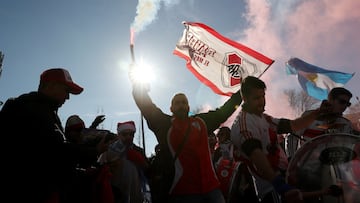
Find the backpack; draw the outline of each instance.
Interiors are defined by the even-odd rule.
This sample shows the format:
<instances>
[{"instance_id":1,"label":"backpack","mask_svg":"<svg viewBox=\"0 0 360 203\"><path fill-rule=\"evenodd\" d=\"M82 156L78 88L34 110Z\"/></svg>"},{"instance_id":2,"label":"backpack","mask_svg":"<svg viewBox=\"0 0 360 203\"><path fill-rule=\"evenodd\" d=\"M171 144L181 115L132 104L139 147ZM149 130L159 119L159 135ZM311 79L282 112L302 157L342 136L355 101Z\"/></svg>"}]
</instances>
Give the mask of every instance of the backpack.
<instances>
[{"instance_id":1,"label":"backpack","mask_svg":"<svg viewBox=\"0 0 360 203\"><path fill-rule=\"evenodd\" d=\"M153 203L162 202L168 202L168 198L170 189L173 182L175 170L174 159L171 154L168 147L165 145L163 145L154 157L150 164L150 179L149 184L151 193L152 201Z\"/></svg>"}]
</instances>

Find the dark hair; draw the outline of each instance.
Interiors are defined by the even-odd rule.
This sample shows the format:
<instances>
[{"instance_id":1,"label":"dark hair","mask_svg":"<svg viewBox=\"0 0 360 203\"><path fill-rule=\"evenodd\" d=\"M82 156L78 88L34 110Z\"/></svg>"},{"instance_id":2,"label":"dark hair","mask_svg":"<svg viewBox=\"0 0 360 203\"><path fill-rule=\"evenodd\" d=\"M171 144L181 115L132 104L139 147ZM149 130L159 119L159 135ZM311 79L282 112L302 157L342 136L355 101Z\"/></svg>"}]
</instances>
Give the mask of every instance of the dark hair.
<instances>
[{"instance_id":1,"label":"dark hair","mask_svg":"<svg viewBox=\"0 0 360 203\"><path fill-rule=\"evenodd\" d=\"M249 96L251 93L252 89L266 89L266 86L264 82L256 77L252 76L248 76L242 81L241 88L241 92L242 96Z\"/></svg>"},{"instance_id":2,"label":"dark hair","mask_svg":"<svg viewBox=\"0 0 360 203\"><path fill-rule=\"evenodd\" d=\"M218 129L220 130L217 132L217 137L223 137L225 136L226 138L230 138L231 130L229 127L224 126Z\"/></svg>"},{"instance_id":3,"label":"dark hair","mask_svg":"<svg viewBox=\"0 0 360 203\"><path fill-rule=\"evenodd\" d=\"M329 99L334 99L338 98L338 96L342 95L346 95L350 98L352 98L352 93L348 90L342 87L336 87L332 89L331 90L328 95L328 99L331 100Z\"/></svg>"},{"instance_id":4,"label":"dark hair","mask_svg":"<svg viewBox=\"0 0 360 203\"><path fill-rule=\"evenodd\" d=\"M213 132L208 132L208 137L216 137L215 133Z\"/></svg>"},{"instance_id":5,"label":"dark hair","mask_svg":"<svg viewBox=\"0 0 360 203\"><path fill-rule=\"evenodd\" d=\"M229 127L225 126L219 128L219 132L222 131L220 132L225 132L230 134L231 130Z\"/></svg>"}]
</instances>

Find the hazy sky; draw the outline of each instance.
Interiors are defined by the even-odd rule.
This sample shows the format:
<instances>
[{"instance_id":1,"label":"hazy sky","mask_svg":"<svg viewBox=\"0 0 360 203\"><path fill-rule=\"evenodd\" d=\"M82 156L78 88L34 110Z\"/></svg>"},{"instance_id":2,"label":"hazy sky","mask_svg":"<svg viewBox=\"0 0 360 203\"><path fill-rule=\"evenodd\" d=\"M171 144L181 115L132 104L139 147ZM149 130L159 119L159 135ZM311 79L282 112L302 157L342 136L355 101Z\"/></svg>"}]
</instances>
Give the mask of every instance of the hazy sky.
<instances>
[{"instance_id":1,"label":"hazy sky","mask_svg":"<svg viewBox=\"0 0 360 203\"><path fill-rule=\"evenodd\" d=\"M222 1L188 0L167 1L155 0L150 14L143 19L146 24L141 24L135 37L135 56L137 61L142 60L151 66L156 78L152 81L150 94L154 102L165 112L170 114L169 108L171 97L178 92L184 92L189 98L191 109L203 109L216 108L228 98L217 95L197 80L186 67L184 60L172 54L176 43L180 37L184 28L181 21L201 22L211 27L223 35L247 46L275 60L274 64L260 77L268 84L266 113L280 117L291 117L292 113L283 94L283 90L289 88L300 89L296 76L286 76L284 63L291 57L297 57L307 62L327 69L353 73L359 71L360 55L360 1L348 0L337 1L329 0L317 0L313 1L301 0L282 1L278 0L226 0ZM130 38L129 30L136 17L138 1L134 0L0 0L0 49L5 55L2 74L0 78L0 101L37 89L40 74L46 69L52 67L62 67L69 70L74 81L84 87L84 92L79 95L71 95L69 100L61 107L59 114L64 126L67 117L74 113L80 115L89 126L97 114L106 114L106 119L100 127L116 132L116 123L131 120L136 122L138 130L137 143L140 135L140 114L132 98L130 84L127 71L131 60L129 48ZM152 132L148 131L145 123L146 149L148 155L152 152L156 141ZM359 77L357 72L352 79L345 85L355 96L359 95ZM224 124L230 125L235 114Z\"/></svg>"}]
</instances>

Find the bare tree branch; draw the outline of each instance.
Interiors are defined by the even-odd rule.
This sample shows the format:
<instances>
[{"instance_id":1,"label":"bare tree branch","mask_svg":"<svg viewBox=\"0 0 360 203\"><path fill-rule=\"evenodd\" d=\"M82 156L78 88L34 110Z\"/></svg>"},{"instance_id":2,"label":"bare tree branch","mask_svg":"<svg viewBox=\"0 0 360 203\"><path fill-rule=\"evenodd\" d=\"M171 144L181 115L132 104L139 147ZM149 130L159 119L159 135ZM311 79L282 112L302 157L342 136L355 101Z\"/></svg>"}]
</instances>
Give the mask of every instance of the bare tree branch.
<instances>
[{"instance_id":1,"label":"bare tree branch","mask_svg":"<svg viewBox=\"0 0 360 203\"><path fill-rule=\"evenodd\" d=\"M310 96L305 92L301 90L302 91L298 91L294 89L286 89L285 91L284 89L284 94L287 96L290 107L292 108L296 116L300 116L303 112L312 108L315 104L319 103L319 101Z\"/></svg>"}]
</instances>

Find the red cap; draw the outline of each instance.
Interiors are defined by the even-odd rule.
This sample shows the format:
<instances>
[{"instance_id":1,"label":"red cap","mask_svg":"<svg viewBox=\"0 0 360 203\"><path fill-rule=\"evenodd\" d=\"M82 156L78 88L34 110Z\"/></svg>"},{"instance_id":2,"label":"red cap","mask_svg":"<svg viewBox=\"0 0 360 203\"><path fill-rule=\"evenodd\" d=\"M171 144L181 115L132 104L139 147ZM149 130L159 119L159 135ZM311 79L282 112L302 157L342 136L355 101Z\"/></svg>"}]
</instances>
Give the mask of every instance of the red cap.
<instances>
[{"instance_id":1,"label":"red cap","mask_svg":"<svg viewBox=\"0 0 360 203\"><path fill-rule=\"evenodd\" d=\"M43 72L40 77L40 81L43 82L58 82L63 84L69 87L69 92L76 95L81 93L83 90L84 89L72 81L72 79L68 71L64 69L60 68L52 68L54 69L49 69Z\"/></svg>"}]
</instances>

